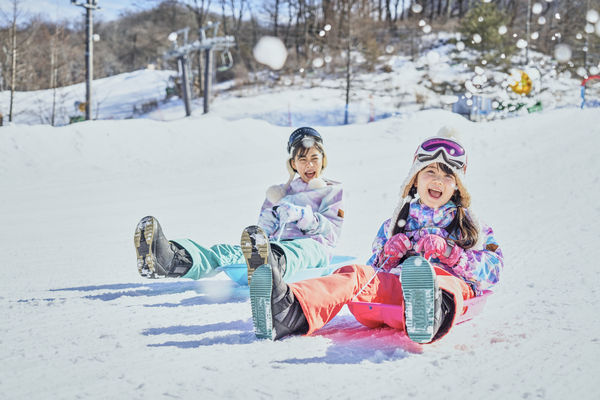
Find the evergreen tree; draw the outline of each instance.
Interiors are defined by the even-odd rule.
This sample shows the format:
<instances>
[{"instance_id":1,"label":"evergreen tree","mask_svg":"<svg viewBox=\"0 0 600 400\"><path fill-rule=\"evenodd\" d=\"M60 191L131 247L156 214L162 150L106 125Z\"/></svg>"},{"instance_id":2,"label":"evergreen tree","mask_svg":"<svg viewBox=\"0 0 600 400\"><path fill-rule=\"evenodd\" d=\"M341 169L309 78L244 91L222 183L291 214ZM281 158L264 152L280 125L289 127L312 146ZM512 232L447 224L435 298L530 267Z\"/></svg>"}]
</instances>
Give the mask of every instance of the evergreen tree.
<instances>
[{"instance_id":1,"label":"evergreen tree","mask_svg":"<svg viewBox=\"0 0 600 400\"><path fill-rule=\"evenodd\" d=\"M496 65L501 64L504 60L508 60L510 56L516 49L509 34L500 32L500 27L509 25L509 17L497 7L496 3L480 3L469 11L461 21L460 30L466 45L479 51L481 55L481 59ZM500 58L501 54L505 54L506 58Z\"/></svg>"}]
</instances>

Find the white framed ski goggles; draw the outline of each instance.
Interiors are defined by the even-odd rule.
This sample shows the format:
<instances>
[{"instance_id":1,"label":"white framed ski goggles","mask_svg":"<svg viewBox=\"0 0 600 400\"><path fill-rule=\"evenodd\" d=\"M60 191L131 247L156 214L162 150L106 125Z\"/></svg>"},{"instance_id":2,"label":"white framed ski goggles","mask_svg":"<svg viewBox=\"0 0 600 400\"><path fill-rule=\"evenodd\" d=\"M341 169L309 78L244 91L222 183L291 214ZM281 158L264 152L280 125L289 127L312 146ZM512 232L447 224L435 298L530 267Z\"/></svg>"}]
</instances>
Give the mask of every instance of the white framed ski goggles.
<instances>
[{"instance_id":1,"label":"white framed ski goggles","mask_svg":"<svg viewBox=\"0 0 600 400\"><path fill-rule=\"evenodd\" d=\"M435 160L441 156L448 165L457 169L466 169L467 158L465 148L457 142L451 139L435 137L425 140L418 148L414 158L421 162L425 162Z\"/></svg>"}]
</instances>

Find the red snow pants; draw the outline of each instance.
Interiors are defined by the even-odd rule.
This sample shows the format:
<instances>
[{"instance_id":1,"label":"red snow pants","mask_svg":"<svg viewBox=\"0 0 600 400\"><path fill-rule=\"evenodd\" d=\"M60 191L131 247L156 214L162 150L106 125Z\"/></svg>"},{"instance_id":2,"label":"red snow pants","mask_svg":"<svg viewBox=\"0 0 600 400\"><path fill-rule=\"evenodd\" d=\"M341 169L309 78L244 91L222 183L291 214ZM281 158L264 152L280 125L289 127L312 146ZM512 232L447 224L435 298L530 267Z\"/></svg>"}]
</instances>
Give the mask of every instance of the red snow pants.
<instances>
[{"instance_id":1,"label":"red snow pants","mask_svg":"<svg viewBox=\"0 0 600 400\"><path fill-rule=\"evenodd\" d=\"M294 294L300 303L309 325L308 335L322 327L334 317L346 303L350 302L358 291L372 278L376 271L373 267L361 265L350 265L337 269L332 275L296 282L289 285ZM398 275L380 271L357 297L356 301L390 304L403 305L402 287ZM451 316L452 321L449 327L454 326L458 316L463 315L463 301L474 296L472 289L463 280L452 275L441 268L434 266L438 284L440 288L451 295L454 300L454 310L460 310ZM436 336L436 340L444 336L447 332Z\"/></svg>"}]
</instances>

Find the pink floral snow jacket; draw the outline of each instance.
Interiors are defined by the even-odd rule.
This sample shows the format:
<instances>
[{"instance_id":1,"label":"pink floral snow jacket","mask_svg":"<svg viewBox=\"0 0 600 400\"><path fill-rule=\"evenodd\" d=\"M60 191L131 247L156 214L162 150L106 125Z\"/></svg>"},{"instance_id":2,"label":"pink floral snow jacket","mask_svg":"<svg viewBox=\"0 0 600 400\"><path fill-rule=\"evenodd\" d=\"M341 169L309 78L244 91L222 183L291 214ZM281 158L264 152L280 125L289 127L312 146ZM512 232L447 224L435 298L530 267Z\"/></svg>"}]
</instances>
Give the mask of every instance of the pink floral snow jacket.
<instances>
[{"instance_id":1,"label":"pink floral snow jacket","mask_svg":"<svg viewBox=\"0 0 600 400\"><path fill-rule=\"evenodd\" d=\"M301 178L296 178L291 183L284 197L274 204L266 198L262 206L258 223L266 232L272 240L280 240L306 238L314 239L325 246L330 254L332 250L336 245L340 237L344 214L342 198L343 192L342 185L337 182L326 180L327 186L319 189L309 189L307 184ZM302 220L283 224L279 221L278 214L273 208L283 203L304 207L309 206L313 213L308 212L308 217Z\"/></svg>"},{"instance_id":2,"label":"pink floral snow jacket","mask_svg":"<svg viewBox=\"0 0 600 400\"><path fill-rule=\"evenodd\" d=\"M493 235L493 230L488 225L482 225L479 240L477 244L463 253L455 266L451 267L443 264L436 258L432 258L432 263L441 267L450 273L462 279L472 286L477 296L498 282L500 272L503 268L503 255ZM450 239L456 239L444 229L451 223L456 213L456 206L450 202L435 210L415 200L410 206L408 219L406 223L404 232L414 246L421 237L428 234L434 234ZM366 264L378 267L381 259L380 254L388 239L390 221L388 218L382 225L377 234L373 243L372 255Z\"/></svg>"}]
</instances>

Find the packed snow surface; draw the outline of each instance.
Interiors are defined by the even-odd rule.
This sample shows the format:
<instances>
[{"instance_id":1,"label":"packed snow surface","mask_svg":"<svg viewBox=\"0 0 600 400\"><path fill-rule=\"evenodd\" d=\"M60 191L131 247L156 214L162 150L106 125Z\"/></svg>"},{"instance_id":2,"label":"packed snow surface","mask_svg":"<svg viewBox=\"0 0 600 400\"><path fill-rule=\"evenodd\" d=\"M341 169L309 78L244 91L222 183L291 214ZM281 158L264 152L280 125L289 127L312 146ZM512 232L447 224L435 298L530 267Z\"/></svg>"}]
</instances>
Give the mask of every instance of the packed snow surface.
<instances>
[{"instance_id":1,"label":"packed snow surface","mask_svg":"<svg viewBox=\"0 0 600 400\"><path fill-rule=\"evenodd\" d=\"M226 398L378 399L387 398L434 399L596 399L600 352L598 235L600 216L600 111L566 108L477 125L447 111L433 110L410 113L367 124L328 126L313 124L323 135L329 161L326 177L344 182L346 209L344 231L337 252L367 260L371 243L381 222L392 215L416 145L444 125L455 126L470 153L466 184L480 218L492 225L505 256L505 270L482 315L457 327L444 339L431 345L414 345L398 330L363 328L345 308L331 323L310 337L297 336L274 342L254 338L247 287L239 287L223 275L197 281L176 279L146 280L137 274L133 235L136 224L144 215L156 215L168 238L190 238L202 244L238 243L243 227L255 223L267 186L286 181L285 156L286 141L292 129L249 118L233 121L218 112L165 122L147 119L84 122L58 128L39 125L18 125L0 128L0 262L2 273L0 284L0 399L85 399ZM252 99L239 99L240 114L252 109Z\"/></svg>"}]
</instances>

